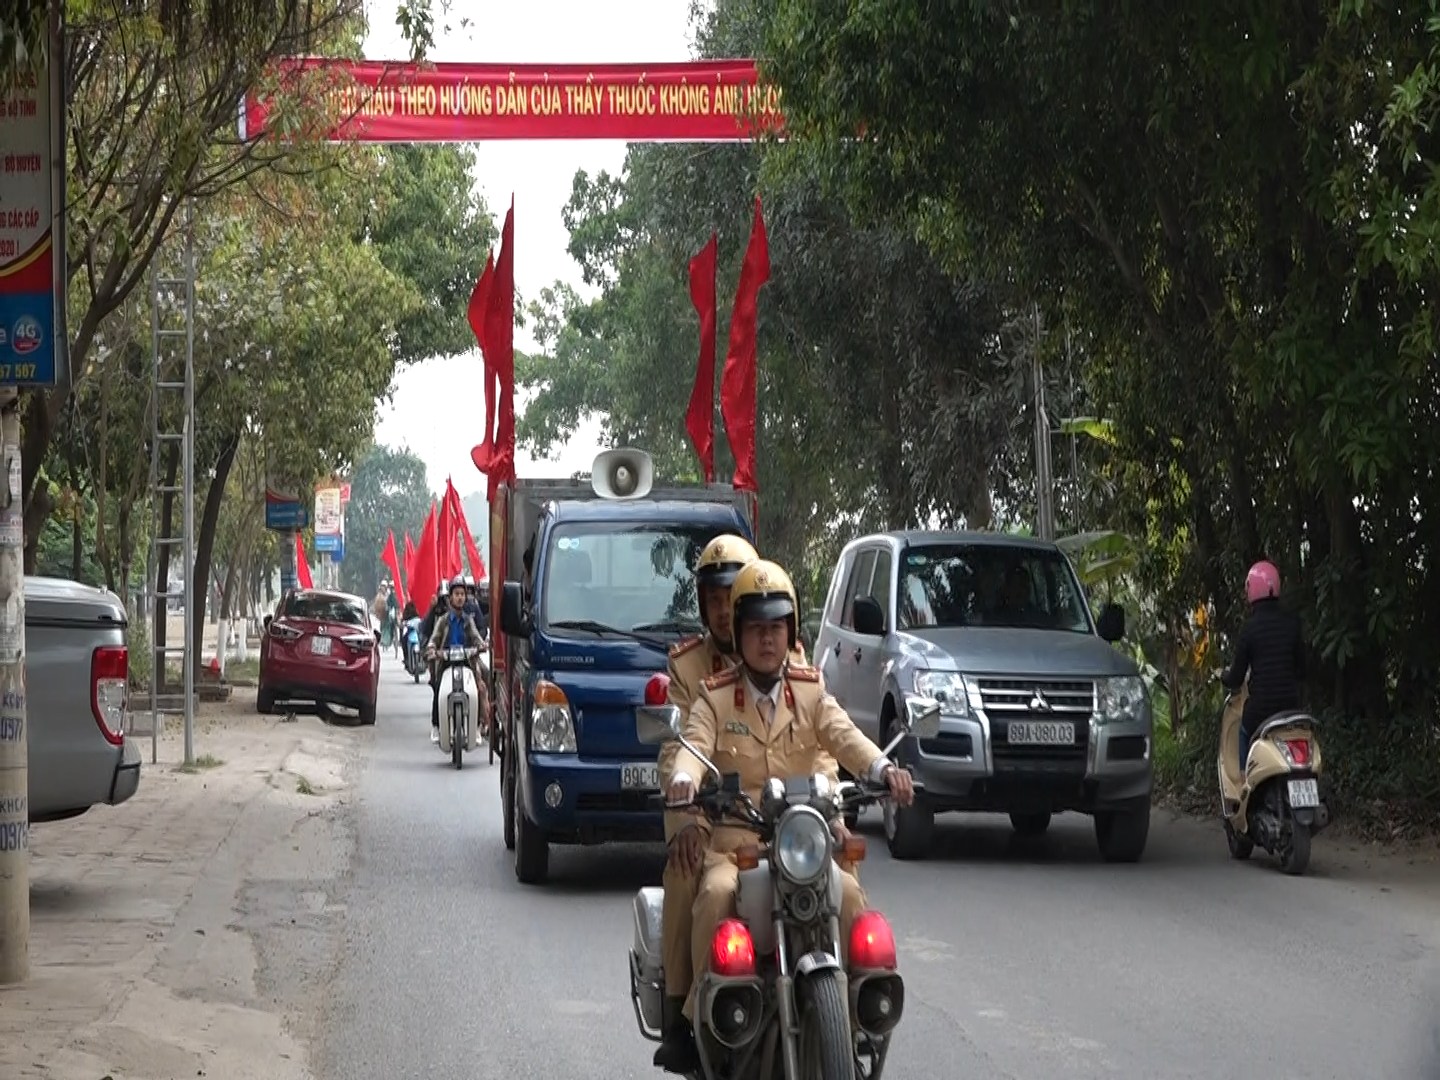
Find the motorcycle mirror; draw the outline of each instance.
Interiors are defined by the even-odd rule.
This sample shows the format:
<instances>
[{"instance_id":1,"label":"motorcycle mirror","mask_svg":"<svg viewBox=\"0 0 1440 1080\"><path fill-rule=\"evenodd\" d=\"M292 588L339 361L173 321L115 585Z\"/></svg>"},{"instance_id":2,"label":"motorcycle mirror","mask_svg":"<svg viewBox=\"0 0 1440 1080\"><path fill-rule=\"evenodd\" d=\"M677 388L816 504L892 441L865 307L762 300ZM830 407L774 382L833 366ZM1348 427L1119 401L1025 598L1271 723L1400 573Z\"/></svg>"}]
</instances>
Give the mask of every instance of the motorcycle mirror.
<instances>
[{"instance_id":1,"label":"motorcycle mirror","mask_svg":"<svg viewBox=\"0 0 1440 1080\"><path fill-rule=\"evenodd\" d=\"M666 704L658 706L642 706L636 708L636 722L637 736L640 742L647 745L659 745L679 737L680 727L680 711L678 706Z\"/></svg>"},{"instance_id":2,"label":"motorcycle mirror","mask_svg":"<svg viewBox=\"0 0 1440 1080\"><path fill-rule=\"evenodd\" d=\"M933 739L938 735L940 728L941 706L938 703L931 705L918 715L912 719L909 725L910 733L921 739Z\"/></svg>"}]
</instances>

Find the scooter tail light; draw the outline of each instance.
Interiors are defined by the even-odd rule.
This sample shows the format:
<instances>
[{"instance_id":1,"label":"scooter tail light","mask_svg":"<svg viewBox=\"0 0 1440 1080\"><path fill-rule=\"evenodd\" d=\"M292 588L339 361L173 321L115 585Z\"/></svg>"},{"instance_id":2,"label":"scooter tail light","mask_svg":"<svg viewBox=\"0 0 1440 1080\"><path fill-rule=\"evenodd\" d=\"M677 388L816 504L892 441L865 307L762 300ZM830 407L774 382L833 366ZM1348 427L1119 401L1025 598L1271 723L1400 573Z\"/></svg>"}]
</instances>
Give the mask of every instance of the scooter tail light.
<instances>
[{"instance_id":1,"label":"scooter tail light","mask_svg":"<svg viewBox=\"0 0 1440 1080\"><path fill-rule=\"evenodd\" d=\"M1310 761L1310 741L1305 739L1285 740L1288 752L1293 764L1299 767L1307 766Z\"/></svg>"},{"instance_id":2,"label":"scooter tail light","mask_svg":"<svg viewBox=\"0 0 1440 1080\"><path fill-rule=\"evenodd\" d=\"M710 966L712 973L722 977L742 977L754 975L756 970L756 961L753 940L746 924L738 919L725 919L720 922L712 939Z\"/></svg>"},{"instance_id":3,"label":"scooter tail light","mask_svg":"<svg viewBox=\"0 0 1440 1080\"><path fill-rule=\"evenodd\" d=\"M878 911L868 910L857 915L850 934L849 964L851 968L865 970L894 970L897 966L897 950L892 928L884 915Z\"/></svg>"}]
</instances>

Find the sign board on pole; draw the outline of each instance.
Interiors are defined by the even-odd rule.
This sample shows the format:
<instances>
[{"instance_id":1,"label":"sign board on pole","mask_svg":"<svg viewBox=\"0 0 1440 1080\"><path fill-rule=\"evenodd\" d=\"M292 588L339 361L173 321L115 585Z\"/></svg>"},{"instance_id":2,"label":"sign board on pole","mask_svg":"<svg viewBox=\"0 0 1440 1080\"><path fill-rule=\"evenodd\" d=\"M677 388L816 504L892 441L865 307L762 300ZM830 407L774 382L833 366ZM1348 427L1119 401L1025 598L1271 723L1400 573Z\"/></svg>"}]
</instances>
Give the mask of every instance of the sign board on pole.
<instances>
[{"instance_id":1,"label":"sign board on pole","mask_svg":"<svg viewBox=\"0 0 1440 1080\"><path fill-rule=\"evenodd\" d=\"M338 486L315 489L315 532L317 539L321 536L339 536L342 530L342 512L341 490Z\"/></svg>"},{"instance_id":2,"label":"sign board on pole","mask_svg":"<svg viewBox=\"0 0 1440 1080\"><path fill-rule=\"evenodd\" d=\"M0 88L0 224L0 385L24 387L69 386L64 300L66 291L63 208L65 204L65 166L63 60L58 45L59 33L52 33L46 62L36 71L22 71L12 86Z\"/></svg>"}]
</instances>

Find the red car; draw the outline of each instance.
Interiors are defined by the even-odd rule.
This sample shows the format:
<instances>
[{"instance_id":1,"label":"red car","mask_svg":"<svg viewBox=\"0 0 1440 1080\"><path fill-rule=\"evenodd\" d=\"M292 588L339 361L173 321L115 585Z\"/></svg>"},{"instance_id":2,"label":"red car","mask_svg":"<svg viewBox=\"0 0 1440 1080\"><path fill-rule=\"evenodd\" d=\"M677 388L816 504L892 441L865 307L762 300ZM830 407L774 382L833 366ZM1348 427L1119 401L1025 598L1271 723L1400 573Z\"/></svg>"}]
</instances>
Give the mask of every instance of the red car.
<instances>
[{"instance_id":1,"label":"red car","mask_svg":"<svg viewBox=\"0 0 1440 1080\"><path fill-rule=\"evenodd\" d=\"M260 714L273 712L276 701L299 700L358 709L361 724L375 724L380 664L380 631L373 627L365 600L355 595L304 588L285 595L273 616L265 617L261 648L257 707Z\"/></svg>"}]
</instances>

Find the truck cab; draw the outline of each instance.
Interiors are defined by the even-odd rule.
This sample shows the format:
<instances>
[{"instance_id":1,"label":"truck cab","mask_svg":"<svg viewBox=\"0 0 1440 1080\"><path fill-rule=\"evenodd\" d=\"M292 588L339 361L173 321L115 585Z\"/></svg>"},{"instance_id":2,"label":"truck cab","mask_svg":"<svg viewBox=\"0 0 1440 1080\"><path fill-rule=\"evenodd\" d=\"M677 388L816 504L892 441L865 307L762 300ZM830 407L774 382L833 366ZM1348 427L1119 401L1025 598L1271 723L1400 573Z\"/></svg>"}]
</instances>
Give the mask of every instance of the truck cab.
<instances>
[{"instance_id":1,"label":"truck cab","mask_svg":"<svg viewBox=\"0 0 1440 1080\"><path fill-rule=\"evenodd\" d=\"M753 534L742 494L719 484L654 489L649 455L628 448L601 454L589 480L519 481L501 486L492 509L492 592L498 592L499 633L493 634L492 695L501 742L501 777L504 835L519 881L536 885L548 875L550 845L663 840L663 814L650 804L659 791L656 748L636 738L635 708L644 705L647 683L666 668L669 646L702 630L692 569L702 548L719 533Z\"/></svg>"}]
</instances>

